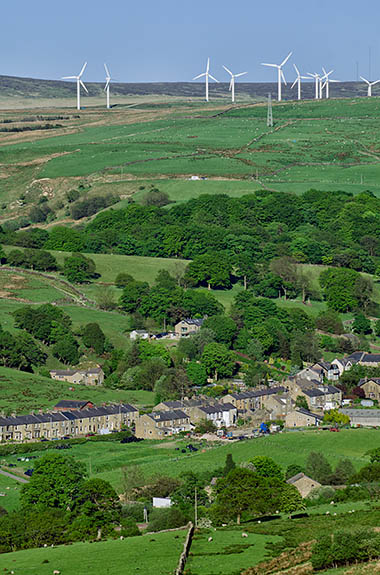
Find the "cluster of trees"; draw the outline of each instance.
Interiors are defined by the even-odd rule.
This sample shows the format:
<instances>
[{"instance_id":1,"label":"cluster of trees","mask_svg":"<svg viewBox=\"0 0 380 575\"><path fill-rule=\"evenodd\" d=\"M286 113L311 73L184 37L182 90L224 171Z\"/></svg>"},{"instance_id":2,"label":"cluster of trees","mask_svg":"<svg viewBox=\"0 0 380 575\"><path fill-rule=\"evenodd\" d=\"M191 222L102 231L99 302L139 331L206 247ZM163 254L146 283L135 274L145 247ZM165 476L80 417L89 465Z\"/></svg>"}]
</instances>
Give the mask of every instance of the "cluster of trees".
<instances>
[{"instance_id":1,"label":"cluster of trees","mask_svg":"<svg viewBox=\"0 0 380 575\"><path fill-rule=\"evenodd\" d=\"M4 350L2 356L8 367L13 367L18 365L11 365L10 352L6 356L5 347L7 342L10 350L15 346L15 358L21 345L24 345L24 350L20 352L19 360L21 364L17 369L28 370L34 365L41 365L46 361L46 355L34 340L37 340L50 347L53 354L63 363L70 365L77 364L83 351L77 336L81 338L84 348L90 349L99 355L112 350L112 346L97 323L91 323L82 327L77 334L73 333L71 318L60 308L47 303L37 307L26 306L13 311L15 327L25 331L15 336L4 332ZM22 362L22 357L28 352L29 363Z\"/></svg>"},{"instance_id":2,"label":"cluster of trees","mask_svg":"<svg viewBox=\"0 0 380 575\"><path fill-rule=\"evenodd\" d=\"M2 329L0 324L0 365L6 367L31 372L33 371L33 367L37 367L44 364L47 356L31 335L27 333L23 332L15 334Z\"/></svg>"},{"instance_id":3,"label":"cluster of trees","mask_svg":"<svg viewBox=\"0 0 380 575\"><path fill-rule=\"evenodd\" d=\"M91 196L82 200L74 201L70 208L70 214L73 219L78 220L84 217L89 217L110 206L119 201L119 197L110 194L106 196ZM72 194L69 196L72 202L73 195ZM78 195L79 198L79 192Z\"/></svg>"},{"instance_id":4,"label":"cluster of trees","mask_svg":"<svg viewBox=\"0 0 380 575\"><path fill-rule=\"evenodd\" d=\"M58 269L57 261L53 255L46 251L39 249L26 248L24 251L15 249L10 251L6 257L2 258L2 263L5 263L11 266L42 271L54 271Z\"/></svg>"},{"instance_id":5,"label":"cluster of trees","mask_svg":"<svg viewBox=\"0 0 380 575\"><path fill-rule=\"evenodd\" d=\"M21 492L21 508L11 513L0 516L0 553L35 547L116 536L115 527L123 524L119 497L110 484L102 479L87 479L83 465L72 458L55 453L48 453L36 461L33 474L28 484L23 485Z\"/></svg>"},{"instance_id":6,"label":"cluster of trees","mask_svg":"<svg viewBox=\"0 0 380 575\"><path fill-rule=\"evenodd\" d=\"M116 279L116 285L124 288L119 303L120 307L126 312L134 315L134 321L140 323L142 318L152 318L161 324L165 321L173 325L185 317L202 317L206 315L213 315L223 311L223 307L211 293L190 290L186 290L178 284L180 278L174 278L165 270L160 270L156 278L155 283L151 288L147 282L138 281L127 274L120 274Z\"/></svg>"},{"instance_id":7,"label":"cluster of trees","mask_svg":"<svg viewBox=\"0 0 380 575\"><path fill-rule=\"evenodd\" d=\"M107 253L111 252L147 256L195 258L204 254L215 252L223 256L223 261L232 257L234 262L240 261L242 277L247 262L262 264L283 256L291 257L298 262L324 264L372 273L376 271L380 251L379 199L369 192L355 195L343 192L323 192L311 190L301 196L276 192L261 191L239 198L231 198L226 195L204 196L173 206L170 210L160 207L165 199L161 192L151 191L146 194L145 206L131 202L125 209L102 212L80 232L66 227L60 243L54 229L50 232L49 247L54 243L54 249ZM6 236L3 241L10 243Z\"/></svg>"},{"instance_id":8,"label":"cluster of trees","mask_svg":"<svg viewBox=\"0 0 380 575\"><path fill-rule=\"evenodd\" d=\"M373 559L377 559L380 555L380 534L374 530L366 528L358 528L350 530L341 530L321 537L313 547L311 560L313 568L318 571L332 567L337 568L341 566L347 566L354 563L363 562Z\"/></svg>"}]
</instances>

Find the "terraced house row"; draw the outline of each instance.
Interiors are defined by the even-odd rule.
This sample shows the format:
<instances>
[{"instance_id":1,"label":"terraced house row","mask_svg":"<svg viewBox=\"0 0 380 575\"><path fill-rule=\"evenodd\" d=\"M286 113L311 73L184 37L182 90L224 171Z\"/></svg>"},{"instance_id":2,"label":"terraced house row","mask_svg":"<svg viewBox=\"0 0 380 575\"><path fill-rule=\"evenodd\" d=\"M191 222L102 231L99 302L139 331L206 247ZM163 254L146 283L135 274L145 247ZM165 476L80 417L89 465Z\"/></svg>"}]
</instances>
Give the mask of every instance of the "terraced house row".
<instances>
[{"instance_id":1,"label":"terraced house row","mask_svg":"<svg viewBox=\"0 0 380 575\"><path fill-rule=\"evenodd\" d=\"M66 411L59 411L10 417L0 417L0 442L11 441L29 441L45 439L62 439L66 437L82 436L89 433L100 434L105 434L118 431L123 427L131 427L136 421L138 417L138 409L128 404L113 405L80 409L80 404L84 402L77 402L79 409L74 409L68 406Z\"/></svg>"}]
</instances>

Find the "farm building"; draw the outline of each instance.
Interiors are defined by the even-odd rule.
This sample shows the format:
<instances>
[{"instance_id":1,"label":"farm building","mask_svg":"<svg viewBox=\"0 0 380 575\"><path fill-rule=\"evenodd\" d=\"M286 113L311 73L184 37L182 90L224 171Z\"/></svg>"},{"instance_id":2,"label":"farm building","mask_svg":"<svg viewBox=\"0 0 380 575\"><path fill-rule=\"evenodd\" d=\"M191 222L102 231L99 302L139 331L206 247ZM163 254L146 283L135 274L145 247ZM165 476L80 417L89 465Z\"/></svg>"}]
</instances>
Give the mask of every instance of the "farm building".
<instances>
[{"instance_id":1,"label":"farm building","mask_svg":"<svg viewBox=\"0 0 380 575\"><path fill-rule=\"evenodd\" d=\"M56 380L69 382L74 384L97 385L102 385L104 380L104 371L99 367L80 370L51 370L50 373L51 378Z\"/></svg>"},{"instance_id":2,"label":"farm building","mask_svg":"<svg viewBox=\"0 0 380 575\"><path fill-rule=\"evenodd\" d=\"M292 477L287 480L287 483L296 487L302 497L305 498L308 496L313 489L321 487L321 484L308 476L301 472Z\"/></svg>"},{"instance_id":3,"label":"farm building","mask_svg":"<svg viewBox=\"0 0 380 575\"><path fill-rule=\"evenodd\" d=\"M350 417L351 426L358 427L358 426L367 427L380 427L380 409L356 409L344 408L339 411Z\"/></svg>"},{"instance_id":4,"label":"farm building","mask_svg":"<svg viewBox=\"0 0 380 575\"><path fill-rule=\"evenodd\" d=\"M139 438L160 439L177 434L183 431L190 431L192 427L189 416L182 411L178 410L171 411L155 411L141 416L137 419L135 435Z\"/></svg>"},{"instance_id":5,"label":"farm building","mask_svg":"<svg viewBox=\"0 0 380 575\"><path fill-rule=\"evenodd\" d=\"M285 418L285 427L290 428L298 427L302 427L319 426L324 419L319 415L302 408L298 408L287 414Z\"/></svg>"}]
</instances>

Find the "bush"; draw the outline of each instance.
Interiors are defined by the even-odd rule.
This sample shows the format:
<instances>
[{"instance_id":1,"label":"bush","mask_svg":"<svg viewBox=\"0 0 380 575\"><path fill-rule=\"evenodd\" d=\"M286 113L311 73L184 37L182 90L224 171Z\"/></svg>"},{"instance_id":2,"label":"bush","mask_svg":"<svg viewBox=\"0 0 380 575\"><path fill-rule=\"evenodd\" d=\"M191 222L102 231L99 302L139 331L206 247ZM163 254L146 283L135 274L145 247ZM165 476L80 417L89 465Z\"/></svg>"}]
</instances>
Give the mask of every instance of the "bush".
<instances>
[{"instance_id":1,"label":"bush","mask_svg":"<svg viewBox=\"0 0 380 575\"><path fill-rule=\"evenodd\" d=\"M172 529L184 526L188 520L183 513L179 509L172 507L173 508L161 509L154 509L151 514L150 519L148 526L148 531L159 531L168 529Z\"/></svg>"}]
</instances>

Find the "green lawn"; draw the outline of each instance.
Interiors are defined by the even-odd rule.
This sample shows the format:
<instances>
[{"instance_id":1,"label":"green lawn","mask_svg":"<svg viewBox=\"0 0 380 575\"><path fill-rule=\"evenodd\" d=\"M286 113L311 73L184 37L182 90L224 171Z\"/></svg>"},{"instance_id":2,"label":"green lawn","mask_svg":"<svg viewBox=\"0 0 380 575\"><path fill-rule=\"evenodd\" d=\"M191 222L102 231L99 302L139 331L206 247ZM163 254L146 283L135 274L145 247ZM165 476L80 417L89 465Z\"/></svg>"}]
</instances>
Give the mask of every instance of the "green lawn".
<instances>
[{"instance_id":1,"label":"green lawn","mask_svg":"<svg viewBox=\"0 0 380 575\"><path fill-rule=\"evenodd\" d=\"M136 391L114 390L99 386L98 387L75 385L75 391L70 391L71 384L57 381L52 379L11 369L0 367L0 412L11 413L29 413L33 410L41 409L45 410L49 409L61 399L89 400L98 405L104 402L126 402L141 406L154 405L154 393L140 390Z\"/></svg>"},{"instance_id":2,"label":"green lawn","mask_svg":"<svg viewBox=\"0 0 380 575\"><path fill-rule=\"evenodd\" d=\"M1 565L4 571L8 569L14 571L16 575L51 575L55 569L66 575L159 575L171 575L176 568L182 548L186 531L180 531L128 538L122 541L118 540L112 540L90 543L76 543L69 546L63 546L25 550L1 555Z\"/></svg>"}]
</instances>

